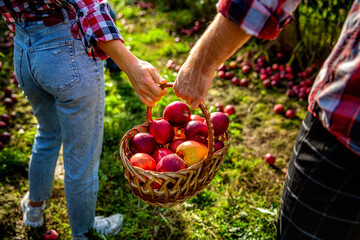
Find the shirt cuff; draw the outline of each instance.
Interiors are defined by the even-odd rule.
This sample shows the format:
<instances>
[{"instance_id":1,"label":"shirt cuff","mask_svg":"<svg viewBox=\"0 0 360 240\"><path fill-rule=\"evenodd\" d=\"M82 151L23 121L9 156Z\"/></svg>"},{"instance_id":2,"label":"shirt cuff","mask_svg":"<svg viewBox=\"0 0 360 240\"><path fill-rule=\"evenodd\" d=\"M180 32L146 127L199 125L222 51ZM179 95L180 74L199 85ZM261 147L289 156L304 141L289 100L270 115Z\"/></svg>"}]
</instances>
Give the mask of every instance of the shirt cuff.
<instances>
[{"instance_id":1,"label":"shirt cuff","mask_svg":"<svg viewBox=\"0 0 360 240\"><path fill-rule=\"evenodd\" d=\"M85 49L89 56L95 60L104 60L108 57L105 52L100 49L97 45L97 41L107 41L120 39L123 43L124 41L112 18L111 17L106 3L103 3L96 5L92 8L87 8L86 11L84 9L80 9L77 14L77 19L76 23L72 26L71 31L74 38L83 40L82 41Z\"/></svg>"},{"instance_id":2,"label":"shirt cuff","mask_svg":"<svg viewBox=\"0 0 360 240\"><path fill-rule=\"evenodd\" d=\"M279 4L276 6L267 5L257 0L220 0L217 6L217 11L225 17L241 27L247 34L253 35L259 38L271 40L276 38L279 33L280 33L281 29L291 23L293 19L291 12L287 12L288 9L294 9L297 5L298 1L293 1L294 3L290 5L288 4ZM282 1L272 1L277 3Z\"/></svg>"}]
</instances>

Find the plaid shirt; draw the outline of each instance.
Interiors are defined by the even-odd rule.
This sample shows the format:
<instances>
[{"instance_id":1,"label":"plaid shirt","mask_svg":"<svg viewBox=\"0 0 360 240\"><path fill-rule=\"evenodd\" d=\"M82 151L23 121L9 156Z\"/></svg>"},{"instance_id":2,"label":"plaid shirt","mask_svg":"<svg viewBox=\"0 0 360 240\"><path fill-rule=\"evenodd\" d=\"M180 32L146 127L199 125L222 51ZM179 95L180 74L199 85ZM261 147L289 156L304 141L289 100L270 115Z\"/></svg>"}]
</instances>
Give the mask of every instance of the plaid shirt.
<instances>
[{"instance_id":1,"label":"plaid shirt","mask_svg":"<svg viewBox=\"0 0 360 240\"><path fill-rule=\"evenodd\" d=\"M86 51L90 57L96 60L103 60L107 58L107 55L95 45L97 41L106 41L118 39L123 40L116 26L109 13L109 8L107 0L71 0L63 1L57 0L27 1L10 0L6 1L0 1L0 10L12 30L16 29L14 24L16 20L23 21L36 17L46 17L51 15L54 11L54 10L62 7L69 11L73 12L76 17L76 21L71 28L71 32L74 38L82 40L84 46Z\"/></svg>"},{"instance_id":2,"label":"plaid shirt","mask_svg":"<svg viewBox=\"0 0 360 240\"><path fill-rule=\"evenodd\" d=\"M347 19L343 27L342 32L336 45L322 67L316 79L309 97L309 111L315 116L320 119L324 127L329 131L340 141L354 152L360 155L360 16L360 0L355 0L351 9L348 14ZM286 26L292 20L291 13L299 5L300 0L220 0L218 4L218 11L225 17L237 24L245 31L249 34L266 39L274 39L280 31L282 27Z\"/></svg>"}]
</instances>

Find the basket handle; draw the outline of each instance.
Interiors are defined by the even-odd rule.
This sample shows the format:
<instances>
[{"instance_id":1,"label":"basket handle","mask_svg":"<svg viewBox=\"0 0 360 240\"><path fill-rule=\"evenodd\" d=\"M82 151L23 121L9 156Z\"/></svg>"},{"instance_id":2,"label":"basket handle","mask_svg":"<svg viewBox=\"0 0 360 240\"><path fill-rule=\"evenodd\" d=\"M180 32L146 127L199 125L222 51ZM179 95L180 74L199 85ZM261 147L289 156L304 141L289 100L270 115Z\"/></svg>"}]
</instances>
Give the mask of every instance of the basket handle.
<instances>
[{"instance_id":1,"label":"basket handle","mask_svg":"<svg viewBox=\"0 0 360 240\"><path fill-rule=\"evenodd\" d=\"M206 164L207 163L213 158L214 150L215 137L214 134L214 128L212 123L210 119L210 114L206 107L204 103L200 103L199 106L205 118L207 124L208 130L208 154L206 159L205 160ZM146 116L146 122L150 123L153 121L152 116L152 107L150 106L147 107ZM168 82L170 83L165 83L161 85L158 86L162 88L163 89L169 87L173 87L173 82Z\"/></svg>"}]
</instances>

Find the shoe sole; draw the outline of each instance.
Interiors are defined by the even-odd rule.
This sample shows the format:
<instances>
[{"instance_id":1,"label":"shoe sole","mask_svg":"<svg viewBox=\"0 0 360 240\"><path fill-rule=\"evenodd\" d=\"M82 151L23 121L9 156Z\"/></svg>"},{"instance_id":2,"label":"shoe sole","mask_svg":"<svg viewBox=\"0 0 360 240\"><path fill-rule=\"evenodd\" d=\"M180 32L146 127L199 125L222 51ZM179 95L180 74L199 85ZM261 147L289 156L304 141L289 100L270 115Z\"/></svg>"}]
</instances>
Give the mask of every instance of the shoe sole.
<instances>
[{"instance_id":1,"label":"shoe sole","mask_svg":"<svg viewBox=\"0 0 360 240\"><path fill-rule=\"evenodd\" d=\"M25 212L25 208L24 204L25 206L23 199L21 201L21 206L23 213L23 217L24 225L30 227L41 227L43 225L44 221L43 217L41 217L40 221L36 222L29 221L26 216Z\"/></svg>"}]
</instances>

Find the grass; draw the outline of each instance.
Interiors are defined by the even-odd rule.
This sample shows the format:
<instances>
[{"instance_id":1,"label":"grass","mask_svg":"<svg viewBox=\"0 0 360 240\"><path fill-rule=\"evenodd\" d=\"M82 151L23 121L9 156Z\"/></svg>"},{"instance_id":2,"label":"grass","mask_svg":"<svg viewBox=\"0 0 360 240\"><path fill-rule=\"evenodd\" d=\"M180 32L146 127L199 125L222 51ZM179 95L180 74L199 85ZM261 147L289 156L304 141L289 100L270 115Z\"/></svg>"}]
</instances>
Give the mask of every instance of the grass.
<instances>
[{"instance_id":1,"label":"grass","mask_svg":"<svg viewBox=\"0 0 360 240\"><path fill-rule=\"evenodd\" d=\"M119 159L119 142L126 131L145 121L145 107L139 100L124 73L114 74L106 73L106 102L104 128L104 143L99 172L100 186L98 197L97 215L108 215L119 212L125 215L124 225L118 236L109 237L105 239L274 239L276 234L276 224L282 186L288 162L296 135L306 111L306 103L288 99L282 89L265 90L256 78L252 78L250 88L235 87L228 81L215 79L209 92L206 103L210 111L214 111L214 103L235 104L236 114L232 116L229 131L231 138L231 145L223 165L211 184L203 191L185 203L171 208L158 208L145 204L133 195L123 176L122 168ZM20 100L15 109L18 116L10 129L13 136L10 143L0 154L0 203L2 207L0 211L0 239L40 239L45 230L52 228L58 231L61 239L71 239L71 231L67 217L63 180L57 178L54 183L54 189L45 211L45 226L38 229L25 228L22 223L22 217L19 205L20 199L27 190L27 166L31 150L31 146L35 131L36 120L31 116L31 109L17 87L16 91L20 96ZM173 26L174 17L181 18L181 12L157 13L152 10L147 10L144 16L140 18L140 9L127 6L121 9L127 23L124 27L121 21L117 22L125 40L125 44L132 47L132 51L136 56L153 64L168 81L174 81L177 73L165 68L166 61L171 58L178 64L182 64L190 49L187 43L195 41L196 37L182 37L180 43L174 43L174 37L166 33L166 29ZM292 120L274 114L272 108L275 103L282 103L287 107L295 107L299 118ZM167 95L161 99L153 110L153 116L160 117L163 109L170 102L178 100L170 88ZM271 152L277 156L277 161L274 167L267 166L262 159L266 152ZM10 70L12 65L10 51L0 58ZM254 43L250 43L244 49L252 49L258 46ZM11 71L0 70L3 75L9 77ZM92 233L91 239L101 239L97 234ZM121 6L121 1L114 1L114 7ZM0 106L0 112L8 111ZM243 53L238 51L233 58ZM131 31L130 25L135 27ZM199 110L192 112L199 114Z\"/></svg>"}]
</instances>

